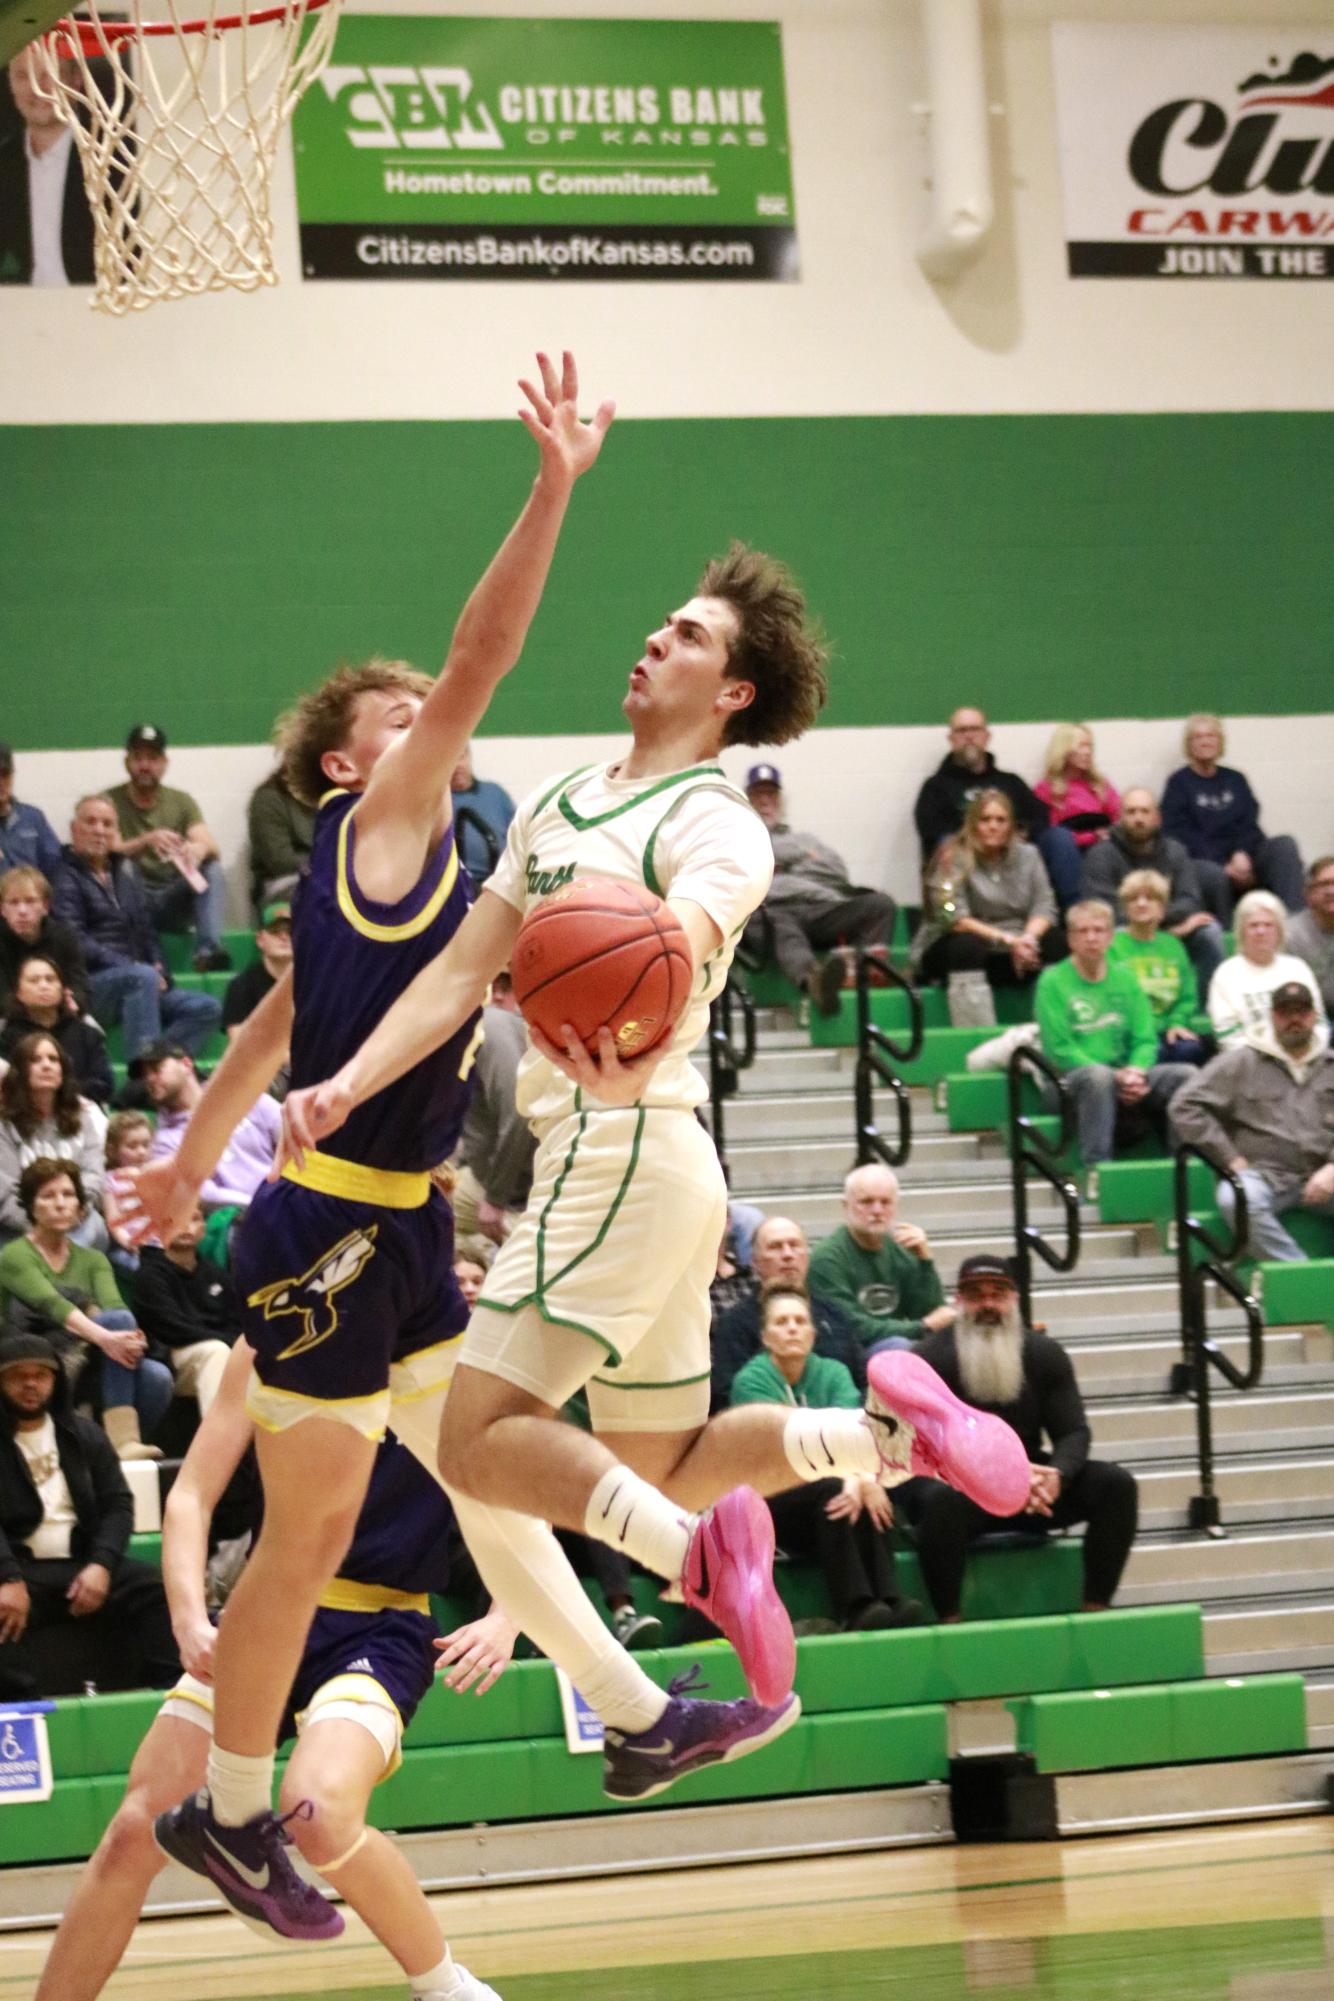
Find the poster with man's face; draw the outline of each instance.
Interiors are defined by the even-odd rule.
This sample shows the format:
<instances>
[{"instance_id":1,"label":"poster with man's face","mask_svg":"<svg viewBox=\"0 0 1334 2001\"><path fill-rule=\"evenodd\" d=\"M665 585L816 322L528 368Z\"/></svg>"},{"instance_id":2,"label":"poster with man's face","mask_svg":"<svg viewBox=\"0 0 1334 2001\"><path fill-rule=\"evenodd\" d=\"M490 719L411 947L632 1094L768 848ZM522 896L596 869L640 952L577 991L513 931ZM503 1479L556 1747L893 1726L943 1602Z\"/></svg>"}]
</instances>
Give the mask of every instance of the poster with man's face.
<instances>
[{"instance_id":1,"label":"poster with man's face","mask_svg":"<svg viewBox=\"0 0 1334 2001\"><path fill-rule=\"evenodd\" d=\"M87 200L74 132L52 101L45 62L32 44L15 55L0 73L0 284L51 287L92 285L94 278L92 213ZM111 87L111 63L98 57L88 65L95 86ZM61 69L70 82L80 81L80 67L71 58Z\"/></svg>"}]
</instances>

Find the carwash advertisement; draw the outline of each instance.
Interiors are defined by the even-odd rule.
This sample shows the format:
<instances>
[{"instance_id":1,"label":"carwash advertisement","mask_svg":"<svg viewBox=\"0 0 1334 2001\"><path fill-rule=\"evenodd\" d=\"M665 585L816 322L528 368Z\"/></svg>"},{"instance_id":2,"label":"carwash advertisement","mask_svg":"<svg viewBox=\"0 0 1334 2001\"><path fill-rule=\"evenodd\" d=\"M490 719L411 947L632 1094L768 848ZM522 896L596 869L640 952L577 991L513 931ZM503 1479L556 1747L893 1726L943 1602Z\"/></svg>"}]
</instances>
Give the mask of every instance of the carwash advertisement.
<instances>
[{"instance_id":1,"label":"carwash advertisement","mask_svg":"<svg viewBox=\"0 0 1334 2001\"><path fill-rule=\"evenodd\" d=\"M1334 28L1258 28L1057 23L1053 29L1068 269L1075 278L1319 280L1334 276Z\"/></svg>"},{"instance_id":2,"label":"carwash advertisement","mask_svg":"<svg viewBox=\"0 0 1334 2001\"><path fill-rule=\"evenodd\" d=\"M528 279L793 280L798 272L780 27L765 22L479 18L345 14L330 63L296 110L293 127L303 272L308 279Z\"/></svg>"}]
</instances>

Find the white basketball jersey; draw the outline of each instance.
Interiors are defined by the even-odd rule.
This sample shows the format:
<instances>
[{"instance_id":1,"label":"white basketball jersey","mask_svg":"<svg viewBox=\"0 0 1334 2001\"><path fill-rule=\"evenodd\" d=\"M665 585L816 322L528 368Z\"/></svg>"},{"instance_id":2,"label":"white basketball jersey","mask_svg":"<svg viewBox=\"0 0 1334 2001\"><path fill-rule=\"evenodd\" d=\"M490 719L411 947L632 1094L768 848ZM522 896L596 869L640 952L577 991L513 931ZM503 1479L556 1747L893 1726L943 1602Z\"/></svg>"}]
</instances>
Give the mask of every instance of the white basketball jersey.
<instances>
[{"instance_id":1,"label":"white basketball jersey","mask_svg":"<svg viewBox=\"0 0 1334 2001\"><path fill-rule=\"evenodd\" d=\"M526 798L511 823L505 854L484 887L526 914L545 897L574 880L594 876L646 886L664 899L692 901L703 908L722 932L722 943L700 968L689 1002L644 1094L645 1105L693 1108L707 1092L689 1057L706 1030L710 1003L725 985L739 934L769 889L774 864L768 831L740 792L715 764L706 764L661 777L628 781L611 775L615 766L587 766ZM530 1047L520 1065L516 1100L521 1113L535 1123L566 1115L574 1106L576 1086Z\"/></svg>"}]
</instances>

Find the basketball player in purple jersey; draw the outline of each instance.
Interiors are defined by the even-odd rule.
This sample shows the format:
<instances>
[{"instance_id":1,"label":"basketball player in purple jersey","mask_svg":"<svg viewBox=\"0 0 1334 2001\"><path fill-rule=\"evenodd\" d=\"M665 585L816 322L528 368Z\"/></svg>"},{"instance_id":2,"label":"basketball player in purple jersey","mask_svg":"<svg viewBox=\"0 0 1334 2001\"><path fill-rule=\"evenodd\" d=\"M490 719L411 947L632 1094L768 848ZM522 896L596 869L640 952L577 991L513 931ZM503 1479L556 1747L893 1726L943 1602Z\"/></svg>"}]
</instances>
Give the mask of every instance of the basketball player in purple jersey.
<instances>
[{"instance_id":1,"label":"basketball player in purple jersey","mask_svg":"<svg viewBox=\"0 0 1334 2001\"><path fill-rule=\"evenodd\" d=\"M172 1817L172 1852L218 1880L216 1860L227 1858L240 1884L266 1881L279 1928L301 1938L323 1902L293 1870L271 1809L274 1744L318 1598L348 1547L393 1402L419 1414L431 1435L423 1455L433 1474L439 1409L467 1312L452 1272L452 1218L428 1175L450 1152L461 1127L477 1023L476 1012L331 1146L263 1190L248 1212L236 1254L246 1336L257 1358L246 1408L254 1422L265 1503L263 1530L219 1632L208 1787ZM353 1053L398 994L447 944L470 902L451 827L449 781L500 679L516 664L545 583L575 481L595 463L615 411L610 401L580 422L576 365L567 352L560 371L540 354L540 381L521 383L529 407L518 413L538 446L538 474L520 516L461 612L443 670L434 682L394 662L342 670L301 700L279 730L285 769L295 792L319 808L311 866L294 909L293 968L245 1023L209 1084L176 1156L142 1171L124 1202L128 1221L160 1233L189 1210L239 1117L271 1080L289 1049L293 1082L314 1083Z\"/></svg>"}]
</instances>

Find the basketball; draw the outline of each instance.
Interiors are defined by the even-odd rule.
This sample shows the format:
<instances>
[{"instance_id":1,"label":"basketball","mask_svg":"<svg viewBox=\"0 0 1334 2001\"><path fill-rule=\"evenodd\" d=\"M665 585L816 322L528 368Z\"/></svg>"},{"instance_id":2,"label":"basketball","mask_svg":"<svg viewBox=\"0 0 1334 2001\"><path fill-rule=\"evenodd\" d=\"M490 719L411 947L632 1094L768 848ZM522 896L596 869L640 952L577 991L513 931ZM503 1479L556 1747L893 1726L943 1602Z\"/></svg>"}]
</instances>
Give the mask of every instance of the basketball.
<instances>
[{"instance_id":1,"label":"basketball","mask_svg":"<svg viewBox=\"0 0 1334 2001\"><path fill-rule=\"evenodd\" d=\"M689 943L681 926L662 900L647 888L589 876L571 883L544 899L524 920L510 961L514 993L526 1020L563 1049L562 1027L568 1023L594 1054L600 1027L609 1027L623 1059L645 1054L671 1034L689 996L693 970Z\"/></svg>"}]
</instances>

